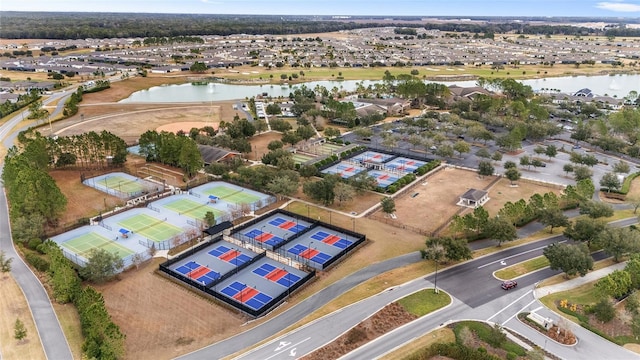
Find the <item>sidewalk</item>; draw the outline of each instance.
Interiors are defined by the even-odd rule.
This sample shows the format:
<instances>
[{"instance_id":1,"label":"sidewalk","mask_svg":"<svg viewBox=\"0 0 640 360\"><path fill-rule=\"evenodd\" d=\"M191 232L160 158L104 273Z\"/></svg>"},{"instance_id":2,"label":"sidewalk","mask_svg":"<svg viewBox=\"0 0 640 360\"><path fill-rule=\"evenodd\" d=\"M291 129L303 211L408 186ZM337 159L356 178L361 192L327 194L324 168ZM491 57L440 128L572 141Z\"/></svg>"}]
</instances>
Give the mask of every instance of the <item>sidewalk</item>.
<instances>
[{"instance_id":1,"label":"sidewalk","mask_svg":"<svg viewBox=\"0 0 640 360\"><path fill-rule=\"evenodd\" d=\"M583 277L578 277L561 283L534 289L534 295L536 299L540 298L553 293L569 290L590 282L594 281L606 276L616 270L620 270L624 268L627 262L622 262L605 268L590 272Z\"/></svg>"}]
</instances>

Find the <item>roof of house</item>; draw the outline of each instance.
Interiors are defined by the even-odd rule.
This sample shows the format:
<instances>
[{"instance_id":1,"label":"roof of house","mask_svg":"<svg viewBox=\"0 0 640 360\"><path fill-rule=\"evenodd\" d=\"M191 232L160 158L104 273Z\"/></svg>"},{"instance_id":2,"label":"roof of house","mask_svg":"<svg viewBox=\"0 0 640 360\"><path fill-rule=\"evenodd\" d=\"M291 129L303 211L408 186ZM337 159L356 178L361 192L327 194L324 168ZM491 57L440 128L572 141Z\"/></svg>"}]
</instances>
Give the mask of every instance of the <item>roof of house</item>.
<instances>
[{"instance_id":1,"label":"roof of house","mask_svg":"<svg viewBox=\"0 0 640 360\"><path fill-rule=\"evenodd\" d=\"M468 97L472 96L476 94L481 94L490 95L491 92L482 87L477 86L469 87L462 87L455 85L450 85L449 89L451 93L454 97Z\"/></svg>"},{"instance_id":2,"label":"roof of house","mask_svg":"<svg viewBox=\"0 0 640 360\"><path fill-rule=\"evenodd\" d=\"M203 232L207 234L208 235L214 235L218 234L227 229L233 227L233 224L229 221L224 221L220 223L210 227Z\"/></svg>"},{"instance_id":3,"label":"roof of house","mask_svg":"<svg viewBox=\"0 0 640 360\"><path fill-rule=\"evenodd\" d=\"M198 149L202 157L205 164L210 164L216 162L230 154L238 155L240 153L213 146L206 145L202 145L198 144Z\"/></svg>"},{"instance_id":4,"label":"roof of house","mask_svg":"<svg viewBox=\"0 0 640 360\"><path fill-rule=\"evenodd\" d=\"M479 201L489 193L487 191L471 188L462 195L461 196L462 199L470 200L475 201Z\"/></svg>"}]
</instances>

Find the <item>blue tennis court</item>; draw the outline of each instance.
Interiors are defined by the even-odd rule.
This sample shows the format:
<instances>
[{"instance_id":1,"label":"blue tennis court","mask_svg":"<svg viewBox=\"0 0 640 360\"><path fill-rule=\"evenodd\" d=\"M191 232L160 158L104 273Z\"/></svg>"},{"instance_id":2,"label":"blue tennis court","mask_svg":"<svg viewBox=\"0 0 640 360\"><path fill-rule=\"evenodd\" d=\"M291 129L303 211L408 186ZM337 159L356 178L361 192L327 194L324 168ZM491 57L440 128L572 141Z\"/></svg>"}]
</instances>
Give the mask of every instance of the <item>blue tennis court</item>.
<instances>
[{"instance_id":1,"label":"blue tennis court","mask_svg":"<svg viewBox=\"0 0 640 360\"><path fill-rule=\"evenodd\" d=\"M289 231L295 233L297 233L306 229L307 227L301 224L296 223L296 222L279 217L276 218L268 222L269 224Z\"/></svg>"},{"instance_id":2,"label":"blue tennis court","mask_svg":"<svg viewBox=\"0 0 640 360\"><path fill-rule=\"evenodd\" d=\"M326 169L322 170L322 173L329 174L337 174L343 178L349 178L361 172L366 170L366 168L362 166L353 164L343 161Z\"/></svg>"},{"instance_id":3,"label":"blue tennis court","mask_svg":"<svg viewBox=\"0 0 640 360\"><path fill-rule=\"evenodd\" d=\"M258 229L253 229L250 231L243 234L251 239L264 243L273 247L284 241L284 239L273 234L264 232Z\"/></svg>"},{"instance_id":4,"label":"blue tennis court","mask_svg":"<svg viewBox=\"0 0 640 360\"><path fill-rule=\"evenodd\" d=\"M301 257L312 261L322 265L330 259L331 259L331 255L318 251L320 250L310 248L301 244L297 244L289 249L288 252Z\"/></svg>"},{"instance_id":5,"label":"blue tennis court","mask_svg":"<svg viewBox=\"0 0 640 360\"><path fill-rule=\"evenodd\" d=\"M255 310L259 310L272 300L272 297L259 291L255 288L246 285L237 281L233 282L219 292L229 297L246 305Z\"/></svg>"},{"instance_id":6,"label":"blue tennis court","mask_svg":"<svg viewBox=\"0 0 640 360\"><path fill-rule=\"evenodd\" d=\"M426 164L426 162L400 157L395 159L394 159L386 164L385 163L385 167L396 171L400 171L406 173L411 173L415 171Z\"/></svg>"},{"instance_id":7,"label":"blue tennis court","mask_svg":"<svg viewBox=\"0 0 640 360\"><path fill-rule=\"evenodd\" d=\"M392 174L391 173L379 170L371 170L367 173L375 178L378 183L379 187L385 188L397 181L400 178L396 175Z\"/></svg>"},{"instance_id":8,"label":"blue tennis court","mask_svg":"<svg viewBox=\"0 0 640 360\"><path fill-rule=\"evenodd\" d=\"M207 286L214 282L216 279L220 278L220 274L212 270L205 266L201 265L194 261L191 261L175 269L179 273Z\"/></svg>"},{"instance_id":9,"label":"blue tennis court","mask_svg":"<svg viewBox=\"0 0 640 360\"><path fill-rule=\"evenodd\" d=\"M376 152L372 151L365 151L365 152L355 156L350 159L357 161L361 163L366 163L366 162L379 164L385 162L394 157L394 155L390 155Z\"/></svg>"},{"instance_id":10,"label":"blue tennis court","mask_svg":"<svg viewBox=\"0 0 640 360\"><path fill-rule=\"evenodd\" d=\"M343 238L335 234L331 234L323 231L318 231L309 237L331 245L332 245L341 249L345 249L353 243L353 242Z\"/></svg>"},{"instance_id":11,"label":"blue tennis court","mask_svg":"<svg viewBox=\"0 0 640 360\"><path fill-rule=\"evenodd\" d=\"M267 279L271 281L279 284L288 288L294 284L302 278L298 276L289 272L283 268L278 268L268 263L266 263L255 269L252 272Z\"/></svg>"},{"instance_id":12,"label":"blue tennis court","mask_svg":"<svg viewBox=\"0 0 640 360\"><path fill-rule=\"evenodd\" d=\"M234 264L235 266L239 266L251 260L251 257L245 254L243 254L238 250L229 248L225 246L221 245L211 250L207 253L226 262Z\"/></svg>"}]
</instances>

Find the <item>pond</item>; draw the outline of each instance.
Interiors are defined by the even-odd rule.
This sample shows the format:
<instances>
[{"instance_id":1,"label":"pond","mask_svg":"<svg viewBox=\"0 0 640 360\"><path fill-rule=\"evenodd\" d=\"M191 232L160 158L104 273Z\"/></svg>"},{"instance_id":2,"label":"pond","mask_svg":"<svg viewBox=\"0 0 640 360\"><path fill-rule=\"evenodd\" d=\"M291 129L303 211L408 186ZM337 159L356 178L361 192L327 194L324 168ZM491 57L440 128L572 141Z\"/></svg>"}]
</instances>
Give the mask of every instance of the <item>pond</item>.
<instances>
[{"instance_id":1,"label":"pond","mask_svg":"<svg viewBox=\"0 0 640 360\"><path fill-rule=\"evenodd\" d=\"M194 85L190 83L185 84L157 86L149 89L136 92L126 99L119 101L123 103L173 103L221 101L240 100L266 93L270 97L287 96L303 84L289 85L242 85L215 83L210 83L202 85ZM640 91L640 74L620 74L618 75L578 76L559 77L523 80L521 82L532 87L534 91L543 91L547 89L557 89L565 93L573 93L583 88L590 88L594 94L613 96L620 98L625 97L631 90ZM381 81L363 80L365 81L348 80L344 81L316 81L304 83L307 87L312 89L319 85L330 90L335 87L342 90L354 91L358 83L362 83L366 87ZM467 87L476 85L475 80L469 81L449 81L438 82L447 85L456 85Z\"/></svg>"}]
</instances>

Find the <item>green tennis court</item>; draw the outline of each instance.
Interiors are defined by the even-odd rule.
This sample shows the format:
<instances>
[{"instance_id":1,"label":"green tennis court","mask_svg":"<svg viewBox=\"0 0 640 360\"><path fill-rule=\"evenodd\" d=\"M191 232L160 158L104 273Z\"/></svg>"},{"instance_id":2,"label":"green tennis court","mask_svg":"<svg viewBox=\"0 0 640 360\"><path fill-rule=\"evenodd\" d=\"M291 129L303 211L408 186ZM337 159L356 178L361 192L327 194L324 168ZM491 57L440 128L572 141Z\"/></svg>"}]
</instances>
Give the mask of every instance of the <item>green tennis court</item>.
<instances>
[{"instance_id":1,"label":"green tennis court","mask_svg":"<svg viewBox=\"0 0 640 360\"><path fill-rule=\"evenodd\" d=\"M153 241L160 242L170 239L177 235L184 233L182 229L164 221L145 214L138 214L118 222L121 227L130 231L141 235Z\"/></svg>"},{"instance_id":2,"label":"green tennis court","mask_svg":"<svg viewBox=\"0 0 640 360\"><path fill-rule=\"evenodd\" d=\"M243 203L248 204L253 203L261 199L261 197L256 195L251 194L246 192L242 189L238 190L239 189L223 186L218 186L205 189L202 192L207 195L213 195L217 197L226 202L237 204L241 204Z\"/></svg>"},{"instance_id":3,"label":"green tennis court","mask_svg":"<svg viewBox=\"0 0 640 360\"><path fill-rule=\"evenodd\" d=\"M314 158L315 157L313 157L306 155L296 153L291 155L295 163L300 164L304 163Z\"/></svg>"},{"instance_id":4,"label":"green tennis court","mask_svg":"<svg viewBox=\"0 0 640 360\"><path fill-rule=\"evenodd\" d=\"M122 258L124 258L135 253L128 248L95 232L90 232L88 233L64 242L61 245L79 255L87 258L91 250L101 248L112 254L116 254Z\"/></svg>"},{"instance_id":5,"label":"green tennis court","mask_svg":"<svg viewBox=\"0 0 640 360\"><path fill-rule=\"evenodd\" d=\"M138 193L143 190L143 186L139 181L124 177L116 175L108 176L96 181L96 183L104 186L111 189L119 191L123 193Z\"/></svg>"},{"instance_id":6,"label":"green tennis court","mask_svg":"<svg viewBox=\"0 0 640 360\"><path fill-rule=\"evenodd\" d=\"M318 152L324 154L331 154L340 152L343 148L343 146L335 144L325 143L324 143L319 146Z\"/></svg>"},{"instance_id":7,"label":"green tennis court","mask_svg":"<svg viewBox=\"0 0 640 360\"><path fill-rule=\"evenodd\" d=\"M162 206L168 209L179 213L179 214L188 216L192 218L197 219L203 220L207 212L211 211L215 215L216 219L224 215L226 213L207 205L207 203L200 203L187 199L180 199L166 204Z\"/></svg>"}]
</instances>

